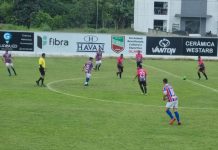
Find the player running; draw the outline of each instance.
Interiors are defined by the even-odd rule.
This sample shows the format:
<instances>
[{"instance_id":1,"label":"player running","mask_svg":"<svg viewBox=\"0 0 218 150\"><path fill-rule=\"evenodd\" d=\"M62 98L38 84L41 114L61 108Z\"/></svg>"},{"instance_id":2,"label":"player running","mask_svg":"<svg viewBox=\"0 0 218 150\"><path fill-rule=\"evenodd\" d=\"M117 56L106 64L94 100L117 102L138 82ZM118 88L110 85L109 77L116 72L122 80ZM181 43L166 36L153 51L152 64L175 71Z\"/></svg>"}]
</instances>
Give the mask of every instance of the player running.
<instances>
[{"instance_id":1,"label":"player running","mask_svg":"<svg viewBox=\"0 0 218 150\"><path fill-rule=\"evenodd\" d=\"M123 54L121 54L120 57L117 58L117 64L118 72L116 73L118 77L118 74L120 79L122 78L123 68L124 68L123 65Z\"/></svg>"},{"instance_id":2,"label":"player running","mask_svg":"<svg viewBox=\"0 0 218 150\"><path fill-rule=\"evenodd\" d=\"M137 69L137 72L135 77L134 80L138 77L138 81L140 88L142 92L142 94L146 94L147 92L147 86L146 88L147 83L146 85L147 71L144 69L143 69L141 64L140 63Z\"/></svg>"},{"instance_id":3,"label":"player running","mask_svg":"<svg viewBox=\"0 0 218 150\"><path fill-rule=\"evenodd\" d=\"M97 51L95 58L96 62L96 64L94 70L98 71L97 70L99 71L100 69L101 63L102 65L102 53L100 49Z\"/></svg>"},{"instance_id":4,"label":"player running","mask_svg":"<svg viewBox=\"0 0 218 150\"><path fill-rule=\"evenodd\" d=\"M44 83L45 73L46 64L45 59L45 53L42 53L41 57L40 57L38 62L39 64L39 71L41 76L40 77L36 82L36 83L39 87L40 80L41 82L41 86L44 87L45 87Z\"/></svg>"},{"instance_id":5,"label":"player running","mask_svg":"<svg viewBox=\"0 0 218 150\"><path fill-rule=\"evenodd\" d=\"M89 81L91 76L91 72L93 68L93 58L91 57L89 57L89 60L85 63L83 67L83 72L84 70L86 75L86 79L84 85L84 86L88 86Z\"/></svg>"},{"instance_id":6,"label":"player running","mask_svg":"<svg viewBox=\"0 0 218 150\"><path fill-rule=\"evenodd\" d=\"M205 66L203 61L201 57L202 56L198 56L198 72L197 73L200 80L201 76L200 73L201 71L204 76L205 76L206 80L208 80L208 78L205 71Z\"/></svg>"},{"instance_id":7,"label":"player running","mask_svg":"<svg viewBox=\"0 0 218 150\"><path fill-rule=\"evenodd\" d=\"M137 66L138 68L140 64L142 64L143 57L140 50L138 50L138 52L135 57Z\"/></svg>"},{"instance_id":8,"label":"player running","mask_svg":"<svg viewBox=\"0 0 218 150\"><path fill-rule=\"evenodd\" d=\"M15 77L17 75L13 65L12 58L12 56L8 51L7 49L3 55L2 59L5 64L9 74L10 77L11 75L11 68L13 70Z\"/></svg>"},{"instance_id":9,"label":"player running","mask_svg":"<svg viewBox=\"0 0 218 150\"><path fill-rule=\"evenodd\" d=\"M171 125L173 125L174 121L177 119L178 125L181 125L180 119L178 111L178 98L175 93L171 85L168 84L168 81L165 77L163 80L164 87L163 88L163 98L164 102L166 100L168 101L166 105L166 112L169 116L171 119L169 123ZM172 108L174 112L175 116L175 117L172 114L170 110L170 108ZM176 117L176 119L174 118Z\"/></svg>"}]
</instances>

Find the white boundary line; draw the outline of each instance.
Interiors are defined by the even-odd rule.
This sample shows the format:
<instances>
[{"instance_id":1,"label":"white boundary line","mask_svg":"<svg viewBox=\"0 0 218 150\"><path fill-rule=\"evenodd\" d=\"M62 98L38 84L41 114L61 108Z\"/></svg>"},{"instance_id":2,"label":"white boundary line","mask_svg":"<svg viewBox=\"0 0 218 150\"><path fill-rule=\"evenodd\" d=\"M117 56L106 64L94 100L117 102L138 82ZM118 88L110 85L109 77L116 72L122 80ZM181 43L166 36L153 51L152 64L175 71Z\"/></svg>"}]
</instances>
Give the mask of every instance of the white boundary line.
<instances>
[{"instance_id":1,"label":"white boundary line","mask_svg":"<svg viewBox=\"0 0 218 150\"><path fill-rule=\"evenodd\" d=\"M165 106L149 105L141 104L131 103L123 102L113 101L105 99L91 98L92 97L81 96L73 94L71 94L64 92L58 90L51 87L53 86L50 85L66 81L70 81L84 79L82 78L74 78L72 79L68 79L58 80L51 82L47 84L47 87L50 91L64 95L73 97L82 99L98 101L102 102L118 104L122 104L136 106L150 107L161 108L165 108ZM218 109L214 108L201 108L185 107L178 107L182 109L199 110L211 110L218 111Z\"/></svg>"},{"instance_id":2,"label":"white boundary line","mask_svg":"<svg viewBox=\"0 0 218 150\"><path fill-rule=\"evenodd\" d=\"M211 91L218 93L218 90L214 88L207 86L204 85L188 79L186 79L186 81L195 85L197 85L201 87L205 88ZM183 78L177 75L164 70L150 65L145 65L155 70L168 74L176 78L182 79L180 78Z\"/></svg>"},{"instance_id":3,"label":"white boundary line","mask_svg":"<svg viewBox=\"0 0 218 150\"><path fill-rule=\"evenodd\" d=\"M144 65L153 69L167 74L179 79L183 78L179 76L175 74L174 74L162 69L149 65L145 64ZM218 90L214 88L201 84L191 80L187 79L186 80L186 81L193 84L207 89L214 92L218 93ZM132 60L132 62L136 62L134 61Z\"/></svg>"}]
</instances>

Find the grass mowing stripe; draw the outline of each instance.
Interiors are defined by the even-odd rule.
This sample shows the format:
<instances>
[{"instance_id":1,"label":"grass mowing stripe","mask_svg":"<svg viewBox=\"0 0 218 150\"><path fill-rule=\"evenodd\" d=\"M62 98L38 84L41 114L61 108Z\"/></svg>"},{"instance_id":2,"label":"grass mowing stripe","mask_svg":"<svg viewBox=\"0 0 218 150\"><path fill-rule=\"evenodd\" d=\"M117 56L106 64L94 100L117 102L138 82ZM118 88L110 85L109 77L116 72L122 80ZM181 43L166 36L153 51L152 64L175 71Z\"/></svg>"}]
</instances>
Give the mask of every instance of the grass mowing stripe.
<instances>
[{"instance_id":1,"label":"grass mowing stripe","mask_svg":"<svg viewBox=\"0 0 218 150\"><path fill-rule=\"evenodd\" d=\"M168 74L176 78L180 79L183 78L177 75L162 69L155 67L150 65L144 64L145 65L148 67L161 72ZM186 79L186 81L195 85L208 89L211 91L218 93L218 90L211 87L207 86L204 85L193 81L188 79ZM134 62L133 59L132 62Z\"/></svg>"},{"instance_id":2,"label":"grass mowing stripe","mask_svg":"<svg viewBox=\"0 0 218 150\"><path fill-rule=\"evenodd\" d=\"M207 86L204 85L193 81L188 79L186 79L186 81L195 85L197 85L210 90L214 92L218 93L218 90L211 87ZM150 65L145 65L147 66L158 71L163 72L172 76L176 78L182 79L180 78L183 78L177 75L164 70Z\"/></svg>"},{"instance_id":3,"label":"grass mowing stripe","mask_svg":"<svg viewBox=\"0 0 218 150\"><path fill-rule=\"evenodd\" d=\"M148 105L141 104L131 103L121 102L108 100L106 99L102 99L94 98L83 96L72 94L67 93L56 89L52 87L52 83L53 84L66 81L70 81L84 79L82 78L74 78L72 79L68 79L58 80L51 82L48 83L47 86L50 91L64 95L78 98L82 99L86 99L98 101L103 102L109 103L120 104L132 105L137 106L149 107L164 108L165 106ZM218 109L214 108L205 108L189 107L178 107L181 109L198 110L213 110L218 111ZM177 76L176 74L175 76Z\"/></svg>"},{"instance_id":4,"label":"grass mowing stripe","mask_svg":"<svg viewBox=\"0 0 218 150\"><path fill-rule=\"evenodd\" d=\"M124 61L125 71L121 81L116 75L116 59L112 58L105 58L104 63L100 71L93 72L93 80L91 80L89 87L83 87L85 76L81 69L88 57L76 57L72 58L62 57L48 57L47 62L49 69L46 75L45 83L56 81L56 82L48 85L59 93L53 92L46 88L37 87L34 80L39 78L38 67L38 58L18 57L16 60L16 68L19 74L16 76L8 77L5 69L0 78L1 99L0 97L0 141L5 141L0 143L0 149L5 150L37 150L41 149L66 150L85 150L83 149L96 150L100 149L109 150L131 150L154 149L152 150L166 149L170 150L177 149L194 150L217 149L218 145L217 112L218 107L217 94L212 91L184 81L162 72L153 69L146 66L149 72L148 80L149 92L147 96L141 95L137 82L132 82L130 78L125 78L128 76L135 77L136 69L135 63L131 62ZM208 81L195 79L196 75L194 68L197 62L192 61L146 60L144 63L176 74L180 76L187 75L189 79L201 84L218 89L217 69L211 69L216 67L218 63L210 61L207 63L210 78ZM181 114L182 126L173 125L173 126L168 125L169 118L164 111L165 102L161 101L162 95L161 91L162 87L161 78L166 75L173 83L181 98L181 104L179 108ZM86 98L86 96L92 98L114 101L112 102L104 102ZM66 79L81 78L61 82L56 80ZM73 97L71 94L84 97L80 98ZM171 143L165 141L170 138ZM0 68L6 67L0 64ZM180 64L179 71L176 70ZM145 106L143 105L156 105L154 106ZM118 101L123 103L113 103ZM214 108L213 110L207 108Z\"/></svg>"},{"instance_id":5,"label":"grass mowing stripe","mask_svg":"<svg viewBox=\"0 0 218 150\"><path fill-rule=\"evenodd\" d=\"M165 107L163 106L150 105L136 104L132 103L120 102L114 101L103 99L94 98L82 96L73 94L71 94L64 92L58 90L53 88L51 85L57 83L65 81L73 80L71 81L75 80L84 79L82 78L74 78L72 79L66 79L54 81L47 84L48 89L53 92L69 96L83 99L86 99L98 101L110 103L121 104L134 105L139 106L154 107Z\"/></svg>"}]
</instances>

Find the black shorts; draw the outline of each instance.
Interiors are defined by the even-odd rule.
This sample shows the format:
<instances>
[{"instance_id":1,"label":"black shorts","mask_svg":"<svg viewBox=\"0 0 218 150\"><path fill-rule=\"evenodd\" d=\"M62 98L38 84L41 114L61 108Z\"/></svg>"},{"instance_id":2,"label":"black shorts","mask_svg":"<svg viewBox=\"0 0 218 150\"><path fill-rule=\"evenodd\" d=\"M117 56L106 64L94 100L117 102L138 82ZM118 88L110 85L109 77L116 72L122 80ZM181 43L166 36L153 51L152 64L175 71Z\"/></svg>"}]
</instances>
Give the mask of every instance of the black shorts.
<instances>
[{"instance_id":1,"label":"black shorts","mask_svg":"<svg viewBox=\"0 0 218 150\"><path fill-rule=\"evenodd\" d=\"M204 72L205 71L205 67L200 67L199 70L200 72Z\"/></svg>"},{"instance_id":2,"label":"black shorts","mask_svg":"<svg viewBox=\"0 0 218 150\"><path fill-rule=\"evenodd\" d=\"M139 86L140 85L146 86L147 84L146 85L146 80L142 81L141 81L138 79Z\"/></svg>"},{"instance_id":3,"label":"black shorts","mask_svg":"<svg viewBox=\"0 0 218 150\"><path fill-rule=\"evenodd\" d=\"M143 61L138 61L136 62L137 66L138 68L140 64L141 66L142 62Z\"/></svg>"},{"instance_id":4,"label":"black shorts","mask_svg":"<svg viewBox=\"0 0 218 150\"><path fill-rule=\"evenodd\" d=\"M117 64L117 67L119 72L123 72L123 65L121 64Z\"/></svg>"},{"instance_id":5,"label":"black shorts","mask_svg":"<svg viewBox=\"0 0 218 150\"><path fill-rule=\"evenodd\" d=\"M200 72L204 72L205 71L205 67L204 64L200 64L202 65L199 65L199 70Z\"/></svg>"},{"instance_id":6,"label":"black shorts","mask_svg":"<svg viewBox=\"0 0 218 150\"><path fill-rule=\"evenodd\" d=\"M45 76L45 72L44 68L39 68L39 69L41 76Z\"/></svg>"},{"instance_id":7,"label":"black shorts","mask_svg":"<svg viewBox=\"0 0 218 150\"><path fill-rule=\"evenodd\" d=\"M200 72L204 72L205 70L205 66L204 65L200 65L199 70Z\"/></svg>"}]
</instances>

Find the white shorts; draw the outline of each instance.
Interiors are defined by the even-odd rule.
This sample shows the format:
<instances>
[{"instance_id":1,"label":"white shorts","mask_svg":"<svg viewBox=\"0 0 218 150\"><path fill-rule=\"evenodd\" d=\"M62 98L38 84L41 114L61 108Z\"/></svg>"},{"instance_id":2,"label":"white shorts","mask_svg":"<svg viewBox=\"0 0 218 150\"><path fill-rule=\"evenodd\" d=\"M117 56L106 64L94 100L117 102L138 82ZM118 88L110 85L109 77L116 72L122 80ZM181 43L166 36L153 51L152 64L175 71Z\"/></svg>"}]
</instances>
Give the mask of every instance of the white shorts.
<instances>
[{"instance_id":1,"label":"white shorts","mask_svg":"<svg viewBox=\"0 0 218 150\"><path fill-rule=\"evenodd\" d=\"M86 73L86 78L90 78L91 76L91 74L90 73Z\"/></svg>"},{"instance_id":2,"label":"white shorts","mask_svg":"<svg viewBox=\"0 0 218 150\"><path fill-rule=\"evenodd\" d=\"M13 63L5 63L6 67L13 67Z\"/></svg>"},{"instance_id":3,"label":"white shorts","mask_svg":"<svg viewBox=\"0 0 218 150\"><path fill-rule=\"evenodd\" d=\"M170 102L167 102L166 107L167 108L178 108L178 100Z\"/></svg>"},{"instance_id":4,"label":"white shorts","mask_svg":"<svg viewBox=\"0 0 218 150\"><path fill-rule=\"evenodd\" d=\"M100 60L98 61L96 61L96 65L101 64L103 62Z\"/></svg>"}]
</instances>

